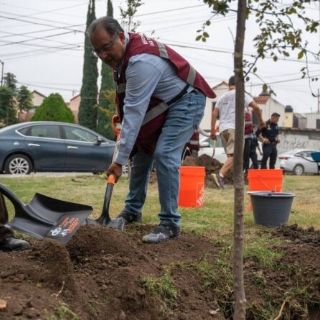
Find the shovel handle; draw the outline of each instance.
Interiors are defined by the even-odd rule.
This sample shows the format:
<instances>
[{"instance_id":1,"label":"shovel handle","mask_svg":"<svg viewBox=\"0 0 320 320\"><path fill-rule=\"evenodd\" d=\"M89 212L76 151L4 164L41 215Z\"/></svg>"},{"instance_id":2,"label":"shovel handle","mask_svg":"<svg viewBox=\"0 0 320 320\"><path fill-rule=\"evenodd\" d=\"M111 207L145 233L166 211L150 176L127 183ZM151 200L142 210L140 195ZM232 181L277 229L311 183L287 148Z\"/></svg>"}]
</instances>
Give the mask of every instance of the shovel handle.
<instances>
[{"instance_id":1,"label":"shovel handle","mask_svg":"<svg viewBox=\"0 0 320 320\"><path fill-rule=\"evenodd\" d=\"M106 180L107 184L111 184L114 185L115 183L116 178L114 178L116 177L112 174L108 176Z\"/></svg>"}]
</instances>

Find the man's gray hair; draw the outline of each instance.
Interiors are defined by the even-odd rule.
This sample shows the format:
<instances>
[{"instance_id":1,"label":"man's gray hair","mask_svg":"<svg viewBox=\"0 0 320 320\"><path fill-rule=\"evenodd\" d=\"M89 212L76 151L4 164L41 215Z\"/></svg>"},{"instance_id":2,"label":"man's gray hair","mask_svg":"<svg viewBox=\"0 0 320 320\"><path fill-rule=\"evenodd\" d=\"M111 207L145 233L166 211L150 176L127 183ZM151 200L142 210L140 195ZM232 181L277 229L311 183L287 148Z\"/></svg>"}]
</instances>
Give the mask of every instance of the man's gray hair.
<instances>
[{"instance_id":1,"label":"man's gray hair","mask_svg":"<svg viewBox=\"0 0 320 320\"><path fill-rule=\"evenodd\" d=\"M104 30L108 32L108 34L112 36L119 33L124 31L117 20L109 16L104 16L93 21L89 26L86 32L90 40L92 34L94 33L98 26L102 26Z\"/></svg>"}]
</instances>

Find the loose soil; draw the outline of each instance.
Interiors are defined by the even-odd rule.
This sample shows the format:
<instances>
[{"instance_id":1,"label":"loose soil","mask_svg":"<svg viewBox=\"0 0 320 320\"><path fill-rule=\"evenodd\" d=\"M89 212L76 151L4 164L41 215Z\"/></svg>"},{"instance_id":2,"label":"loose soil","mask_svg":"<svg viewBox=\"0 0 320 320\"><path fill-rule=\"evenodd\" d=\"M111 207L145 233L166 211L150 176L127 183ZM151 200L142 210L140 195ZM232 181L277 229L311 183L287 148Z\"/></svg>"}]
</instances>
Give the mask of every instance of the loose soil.
<instances>
[{"instance_id":1,"label":"loose soil","mask_svg":"<svg viewBox=\"0 0 320 320\"><path fill-rule=\"evenodd\" d=\"M140 239L143 235L151 230L152 226L146 225L129 225L124 233L100 226L82 226L65 248L57 242L46 240L40 241L32 240L32 249L26 251L6 253L0 252L1 269L0 274L0 298L8 304L0 313L0 319L37 319L56 320L69 319L152 320L171 319L176 320L231 319L233 304L230 253L222 243L192 234L182 233L178 239L155 245L143 244ZM313 229L303 230L296 226L290 226L271 231L267 230L261 232L268 233L270 237L282 239L274 250L282 252L282 256L274 267L264 267L254 258L245 258L245 279L247 302L247 319L273 319L280 313L279 319L320 319L319 309L320 301L320 234Z\"/></svg>"}]
</instances>

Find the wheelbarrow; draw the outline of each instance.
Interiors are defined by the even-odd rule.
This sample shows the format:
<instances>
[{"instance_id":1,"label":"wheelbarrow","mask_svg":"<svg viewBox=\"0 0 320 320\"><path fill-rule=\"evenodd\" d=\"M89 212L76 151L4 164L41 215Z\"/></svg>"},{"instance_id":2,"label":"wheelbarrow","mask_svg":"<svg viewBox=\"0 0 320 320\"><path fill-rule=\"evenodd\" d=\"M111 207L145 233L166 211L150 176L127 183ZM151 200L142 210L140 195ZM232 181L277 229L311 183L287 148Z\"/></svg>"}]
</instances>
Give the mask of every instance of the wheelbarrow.
<instances>
[{"instance_id":1,"label":"wheelbarrow","mask_svg":"<svg viewBox=\"0 0 320 320\"><path fill-rule=\"evenodd\" d=\"M87 218L91 213L93 209L91 206L69 202L49 197L40 193L36 193L30 203L25 204L19 200L17 196L6 187L0 183L0 193L10 200L15 210L15 216L10 222L6 223L7 227L26 233L38 239L48 238L59 241L60 243L65 244L72 238L81 225L92 224L106 224L110 221L109 210L110 200L114 183L114 176L108 177L103 207L101 215L97 220Z\"/></svg>"}]
</instances>

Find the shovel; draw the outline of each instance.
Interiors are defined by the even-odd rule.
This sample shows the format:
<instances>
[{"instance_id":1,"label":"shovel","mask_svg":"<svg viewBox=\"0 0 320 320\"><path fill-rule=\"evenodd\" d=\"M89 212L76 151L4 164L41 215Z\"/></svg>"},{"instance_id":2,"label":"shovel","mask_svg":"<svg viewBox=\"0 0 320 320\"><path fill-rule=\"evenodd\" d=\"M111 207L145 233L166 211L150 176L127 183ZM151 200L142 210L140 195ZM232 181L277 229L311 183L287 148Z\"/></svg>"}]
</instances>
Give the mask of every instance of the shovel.
<instances>
[{"instance_id":1,"label":"shovel","mask_svg":"<svg viewBox=\"0 0 320 320\"><path fill-rule=\"evenodd\" d=\"M48 238L56 240L62 244L66 244L76 232L81 225L84 224L93 209L91 206L69 202L52 198L42 194L36 193L30 203L25 204L18 199L16 195L3 185L0 183L0 193L7 197L14 206L15 216L6 226L31 235L39 239Z\"/></svg>"},{"instance_id":2,"label":"shovel","mask_svg":"<svg viewBox=\"0 0 320 320\"><path fill-rule=\"evenodd\" d=\"M109 175L107 179L107 183L104 197L104 201L103 205L102 212L99 218L95 220L93 220L94 222L92 223L97 223L102 225L106 225L110 227L109 223L113 221L111 220L110 216L109 211L110 202L114 185L116 180L115 176L111 174L112 175ZM113 116L112 121L112 126L114 133L116 137L116 142L114 151L113 156L113 162L116 157L119 151L120 137L121 130L118 116ZM89 224L91 223L93 222L89 222Z\"/></svg>"},{"instance_id":3,"label":"shovel","mask_svg":"<svg viewBox=\"0 0 320 320\"><path fill-rule=\"evenodd\" d=\"M211 144L213 149L212 159L214 159L215 154L216 142L217 142L216 139L210 139Z\"/></svg>"},{"instance_id":4,"label":"shovel","mask_svg":"<svg viewBox=\"0 0 320 320\"><path fill-rule=\"evenodd\" d=\"M105 193L103 206L101 215L100 216L97 220L95 220L98 224L107 225L111 220L110 216L109 211L110 202L113 189L115 182L115 177L114 175L110 175L107 179L107 183Z\"/></svg>"}]
</instances>

